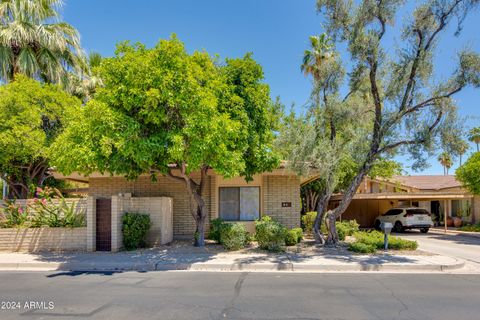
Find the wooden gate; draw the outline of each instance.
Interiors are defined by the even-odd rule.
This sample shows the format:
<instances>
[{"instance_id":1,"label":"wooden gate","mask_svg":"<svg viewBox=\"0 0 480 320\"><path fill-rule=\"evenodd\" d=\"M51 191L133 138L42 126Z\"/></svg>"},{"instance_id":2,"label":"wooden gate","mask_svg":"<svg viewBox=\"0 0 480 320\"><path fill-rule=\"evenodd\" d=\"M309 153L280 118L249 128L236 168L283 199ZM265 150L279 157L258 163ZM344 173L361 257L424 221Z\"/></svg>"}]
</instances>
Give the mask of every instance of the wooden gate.
<instances>
[{"instance_id":1,"label":"wooden gate","mask_svg":"<svg viewBox=\"0 0 480 320\"><path fill-rule=\"evenodd\" d=\"M97 199L96 202L96 251L111 251L111 199Z\"/></svg>"}]
</instances>

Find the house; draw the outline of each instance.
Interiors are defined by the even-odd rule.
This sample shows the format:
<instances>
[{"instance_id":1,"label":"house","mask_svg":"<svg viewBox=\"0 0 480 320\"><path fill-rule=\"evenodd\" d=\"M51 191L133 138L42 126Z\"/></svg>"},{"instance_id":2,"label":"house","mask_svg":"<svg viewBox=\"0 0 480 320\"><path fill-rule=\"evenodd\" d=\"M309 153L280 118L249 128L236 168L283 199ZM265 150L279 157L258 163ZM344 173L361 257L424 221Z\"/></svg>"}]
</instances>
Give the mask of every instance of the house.
<instances>
[{"instance_id":1,"label":"house","mask_svg":"<svg viewBox=\"0 0 480 320\"><path fill-rule=\"evenodd\" d=\"M433 214L434 221L443 222L445 211L449 217L459 216L463 213L470 214L463 219L470 222L480 221L480 196L471 195L453 175L419 175L417 176L395 176L390 179L379 179L365 178L354 197L350 205L342 216L342 219L356 219L362 227L373 227L374 221L377 216L384 213L393 207L408 205L424 208ZM333 195L330 206L335 207L341 199L341 195Z\"/></svg>"},{"instance_id":2,"label":"house","mask_svg":"<svg viewBox=\"0 0 480 320\"><path fill-rule=\"evenodd\" d=\"M134 180L127 180L125 177L94 173L86 177L76 173L66 176L55 173L56 178L88 183L87 226L89 230L89 250L110 250L115 251L121 248L121 217L123 213L130 211L142 212L150 214L152 226L149 236L149 243L153 245L169 242L173 238L192 238L195 231L195 223L191 215L189 197L183 183L160 174L154 182L148 174L141 176ZM226 179L212 170L208 171L206 192L203 196L206 201L209 220L219 217L225 220L243 223L250 232L254 232L254 220L264 215L271 216L289 228L300 227L300 186L304 179L282 165L277 169L255 175L250 183L240 177Z\"/></svg>"}]
</instances>

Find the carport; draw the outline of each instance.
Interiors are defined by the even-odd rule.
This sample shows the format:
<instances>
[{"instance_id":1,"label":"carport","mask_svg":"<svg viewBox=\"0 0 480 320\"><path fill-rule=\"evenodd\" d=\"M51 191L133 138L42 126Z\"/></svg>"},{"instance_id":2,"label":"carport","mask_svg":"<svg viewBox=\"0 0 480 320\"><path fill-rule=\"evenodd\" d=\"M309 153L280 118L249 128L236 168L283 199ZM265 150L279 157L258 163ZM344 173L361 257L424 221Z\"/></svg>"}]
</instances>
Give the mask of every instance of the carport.
<instances>
[{"instance_id":1,"label":"carport","mask_svg":"<svg viewBox=\"0 0 480 320\"><path fill-rule=\"evenodd\" d=\"M460 200L470 200L470 205L472 205L473 195L462 192L383 192L379 193L356 193L350 205L340 219L350 220L355 219L359 223L361 227L373 227L375 218L394 207L401 206L415 206L424 208L430 212L434 211L432 207L437 206L438 212L432 212L438 219L439 214L443 213L443 221L445 230L447 230L447 217L451 216L455 212L456 206L452 205L453 201ZM332 195L330 206L336 207L341 199L343 195ZM472 224L475 221L475 215L473 209L470 216Z\"/></svg>"}]
</instances>

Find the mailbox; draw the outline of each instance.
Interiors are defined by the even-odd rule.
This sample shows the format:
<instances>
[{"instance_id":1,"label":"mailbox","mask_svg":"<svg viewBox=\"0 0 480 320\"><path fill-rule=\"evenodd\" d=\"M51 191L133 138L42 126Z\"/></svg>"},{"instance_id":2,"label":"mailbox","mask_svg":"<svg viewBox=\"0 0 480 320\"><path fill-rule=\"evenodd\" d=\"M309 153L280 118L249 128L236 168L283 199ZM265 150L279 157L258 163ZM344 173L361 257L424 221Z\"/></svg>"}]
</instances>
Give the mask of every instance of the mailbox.
<instances>
[{"instance_id":1,"label":"mailbox","mask_svg":"<svg viewBox=\"0 0 480 320\"><path fill-rule=\"evenodd\" d=\"M390 234L393 227L394 226L390 223L386 222L382 222L380 225L381 230L384 232L384 249L387 250L388 250L388 235Z\"/></svg>"},{"instance_id":2,"label":"mailbox","mask_svg":"<svg viewBox=\"0 0 480 320\"><path fill-rule=\"evenodd\" d=\"M390 223L386 222L382 222L380 225L381 230L386 234L390 234L392 229L393 229L393 225Z\"/></svg>"}]
</instances>

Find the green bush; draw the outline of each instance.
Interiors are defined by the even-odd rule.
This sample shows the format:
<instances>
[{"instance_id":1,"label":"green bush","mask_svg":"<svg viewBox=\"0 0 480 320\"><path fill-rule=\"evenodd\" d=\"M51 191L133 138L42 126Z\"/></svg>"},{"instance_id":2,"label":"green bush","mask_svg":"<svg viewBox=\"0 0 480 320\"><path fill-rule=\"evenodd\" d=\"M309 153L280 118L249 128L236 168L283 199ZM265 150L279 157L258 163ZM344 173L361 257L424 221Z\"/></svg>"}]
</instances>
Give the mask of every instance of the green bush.
<instances>
[{"instance_id":1,"label":"green bush","mask_svg":"<svg viewBox=\"0 0 480 320\"><path fill-rule=\"evenodd\" d=\"M219 242L223 245L225 249L230 250L238 250L245 247L249 243L250 239L249 235L244 225L240 223L222 223L219 229L220 236L220 240Z\"/></svg>"},{"instance_id":2,"label":"green bush","mask_svg":"<svg viewBox=\"0 0 480 320\"><path fill-rule=\"evenodd\" d=\"M316 219L317 212L308 212L304 214L301 219L302 221L303 229L306 234L312 234L312 231L314 223L315 217Z\"/></svg>"},{"instance_id":3,"label":"green bush","mask_svg":"<svg viewBox=\"0 0 480 320\"><path fill-rule=\"evenodd\" d=\"M376 247L374 246L359 242L349 243L349 250L354 252L361 253L375 253L376 251Z\"/></svg>"},{"instance_id":4,"label":"green bush","mask_svg":"<svg viewBox=\"0 0 480 320\"><path fill-rule=\"evenodd\" d=\"M461 231L476 232L480 232L480 223L476 224L473 224L465 225L461 227L460 228Z\"/></svg>"},{"instance_id":5,"label":"green bush","mask_svg":"<svg viewBox=\"0 0 480 320\"><path fill-rule=\"evenodd\" d=\"M5 207L0 209L0 227L10 228L15 227L28 227L32 228L49 227L81 227L85 226L85 211L77 210L75 202L68 204L66 200L60 192L60 191L54 188L47 187L43 188L37 188L36 193L37 197L23 207L16 204L15 200L5 200Z\"/></svg>"},{"instance_id":6,"label":"green bush","mask_svg":"<svg viewBox=\"0 0 480 320\"><path fill-rule=\"evenodd\" d=\"M294 229L290 229L295 232L297 236L297 242L300 242L303 238L303 232L302 228L292 228Z\"/></svg>"},{"instance_id":7,"label":"green bush","mask_svg":"<svg viewBox=\"0 0 480 320\"><path fill-rule=\"evenodd\" d=\"M341 241L345 240L346 236L352 236L355 232L359 231L359 224L355 221L357 220L346 220L348 221L337 222L336 225L338 236Z\"/></svg>"},{"instance_id":8,"label":"green bush","mask_svg":"<svg viewBox=\"0 0 480 320\"><path fill-rule=\"evenodd\" d=\"M360 243L366 246L374 248L377 250L384 248L384 234L378 231L373 231L369 232L355 232L353 235L356 239L354 243L350 244L349 249L356 252L362 252L357 250L368 250L363 247L365 246L357 245ZM402 239L397 237L389 236L389 249L394 250L416 250L418 246L418 242L414 241Z\"/></svg>"},{"instance_id":9,"label":"green bush","mask_svg":"<svg viewBox=\"0 0 480 320\"><path fill-rule=\"evenodd\" d=\"M220 243L220 233L221 229L225 224L225 223L222 218L217 218L210 221L210 228L209 232L207 236L208 239L213 240L218 243Z\"/></svg>"},{"instance_id":10,"label":"green bush","mask_svg":"<svg viewBox=\"0 0 480 320\"><path fill-rule=\"evenodd\" d=\"M292 230L288 230L285 239L285 244L288 246L292 246L297 244L298 243L298 239L297 234L296 232Z\"/></svg>"},{"instance_id":11,"label":"green bush","mask_svg":"<svg viewBox=\"0 0 480 320\"><path fill-rule=\"evenodd\" d=\"M28 208L24 208L16 204L15 200L11 200L5 199L4 201L6 206L0 210L0 226L5 228L20 227L24 227L28 226L29 215Z\"/></svg>"},{"instance_id":12,"label":"green bush","mask_svg":"<svg viewBox=\"0 0 480 320\"><path fill-rule=\"evenodd\" d=\"M285 244L288 246L292 246L298 244L303 238L303 230L300 228L293 228L295 229L288 230L285 239Z\"/></svg>"},{"instance_id":13,"label":"green bush","mask_svg":"<svg viewBox=\"0 0 480 320\"><path fill-rule=\"evenodd\" d=\"M287 233L287 229L282 225L278 222L273 220L268 216L264 216L262 219L255 221L255 237L258 243L260 248L265 249L271 251L280 251L285 245L285 240Z\"/></svg>"},{"instance_id":14,"label":"green bush","mask_svg":"<svg viewBox=\"0 0 480 320\"><path fill-rule=\"evenodd\" d=\"M31 214L30 219L30 227L36 228L43 227L68 227L72 228L85 226L85 216L83 211L76 211L76 203L67 204L66 200L62 197L58 198L58 203L55 203L51 197L47 197L40 199L36 199L29 206Z\"/></svg>"},{"instance_id":15,"label":"green bush","mask_svg":"<svg viewBox=\"0 0 480 320\"><path fill-rule=\"evenodd\" d=\"M140 248L145 246L145 238L148 231L151 225L150 218L148 214L133 213L125 213L122 218L122 222L123 242L125 249L130 250Z\"/></svg>"}]
</instances>

